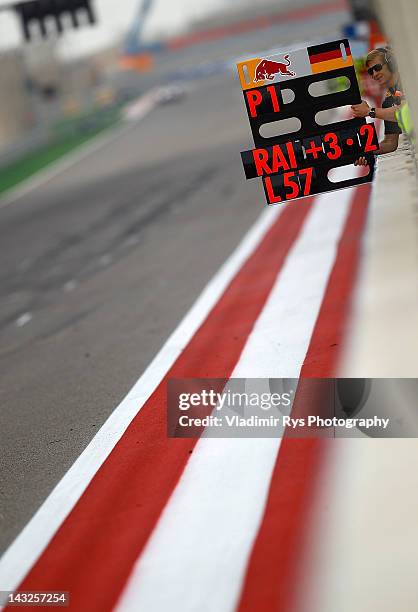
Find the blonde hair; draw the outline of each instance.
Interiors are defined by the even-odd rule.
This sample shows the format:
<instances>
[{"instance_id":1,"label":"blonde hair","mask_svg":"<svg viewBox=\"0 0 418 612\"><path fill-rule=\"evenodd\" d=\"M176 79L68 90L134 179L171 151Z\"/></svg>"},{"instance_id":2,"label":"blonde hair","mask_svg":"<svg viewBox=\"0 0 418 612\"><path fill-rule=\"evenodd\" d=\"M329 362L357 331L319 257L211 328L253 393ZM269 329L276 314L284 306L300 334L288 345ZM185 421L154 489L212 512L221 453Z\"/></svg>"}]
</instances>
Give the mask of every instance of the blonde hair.
<instances>
[{"instance_id":1,"label":"blonde hair","mask_svg":"<svg viewBox=\"0 0 418 612\"><path fill-rule=\"evenodd\" d=\"M371 51L370 51L367 56L365 61L365 65L367 66L373 61L377 58L382 59L382 63L386 61L386 53L381 49L375 49Z\"/></svg>"}]
</instances>

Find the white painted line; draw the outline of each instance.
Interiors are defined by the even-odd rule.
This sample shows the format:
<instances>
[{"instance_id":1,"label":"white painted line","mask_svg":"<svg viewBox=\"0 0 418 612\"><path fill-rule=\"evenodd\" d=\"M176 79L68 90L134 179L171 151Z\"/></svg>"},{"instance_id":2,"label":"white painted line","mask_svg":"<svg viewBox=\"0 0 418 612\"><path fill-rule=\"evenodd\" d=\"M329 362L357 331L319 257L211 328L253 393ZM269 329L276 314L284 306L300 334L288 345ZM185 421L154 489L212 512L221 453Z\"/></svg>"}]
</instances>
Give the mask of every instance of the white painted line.
<instances>
[{"instance_id":1,"label":"white painted line","mask_svg":"<svg viewBox=\"0 0 418 612\"><path fill-rule=\"evenodd\" d=\"M120 612L136 612L140 610L156 612L165 612L173 608L173 602L181 602L181 612L195 612L200 609L209 612L230 612L234 610L247 560L260 524L281 439L231 439L201 438L188 462L186 469L126 586L116 610Z\"/></svg>"},{"instance_id":2,"label":"white painted line","mask_svg":"<svg viewBox=\"0 0 418 612\"><path fill-rule=\"evenodd\" d=\"M72 509L100 467L124 433L126 429L196 332L233 278L246 260L252 253L283 209L277 208L268 208L263 212L237 248L206 287L188 313L170 337L147 369L75 462L0 560L0 589L5 590L14 590L19 584L44 550L55 533Z\"/></svg>"},{"instance_id":3,"label":"white painted line","mask_svg":"<svg viewBox=\"0 0 418 612\"><path fill-rule=\"evenodd\" d=\"M107 253L106 253L99 258L99 264L104 267L109 265L112 261L113 259L111 254Z\"/></svg>"},{"instance_id":4,"label":"white painted line","mask_svg":"<svg viewBox=\"0 0 418 612\"><path fill-rule=\"evenodd\" d=\"M64 284L63 289L66 292L70 292L74 290L77 286L78 282L74 280L70 280Z\"/></svg>"},{"instance_id":5,"label":"white painted line","mask_svg":"<svg viewBox=\"0 0 418 612\"><path fill-rule=\"evenodd\" d=\"M147 114L155 107L157 103L157 99L156 92L152 91L145 95L139 99L129 104L124 110L123 114L123 118L128 121L137 121L143 118Z\"/></svg>"},{"instance_id":6,"label":"white painted line","mask_svg":"<svg viewBox=\"0 0 418 612\"><path fill-rule=\"evenodd\" d=\"M233 376L240 377L249 377L294 378L298 377L305 357L309 342L321 305L326 286L334 261L340 235L344 225L355 189L345 189L319 195L316 199L314 209L304 225L303 230L287 260L265 306L248 339L248 351L243 352L250 357L241 359ZM340 167L335 180L343 180L346 171L346 167Z\"/></svg>"},{"instance_id":7,"label":"white painted line","mask_svg":"<svg viewBox=\"0 0 418 612\"><path fill-rule=\"evenodd\" d=\"M64 157L34 175L21 183L15 188L13 188L0 198L0 209L4 208L22 198L38 188L49 182L59 175L102 148L114 141L129 129L125 126L122 129L118 126L86 143Z\"/></svg>"},{"instance_id":8,"label":"white painted line","mask_svg":"<svg viewBox=\"0 0 418 612\"><path fill-rule=\"evenodd\" d=\"M23 327L32 320L33 317L31 313L29 312L27 312L23 314L16 320L16 326L20 328Z\"/></svg>"},{"instance_id":9,"label":"white painted line","mask_svg":"<svg viewBox=\"0 0 418 612\"><path fill-rule=\"evenodd\" d=\"M280 439L229 439L201 438L198 443L144 551L137 561L119 604L118 612L135 612L139 610L166 612L172 601L181 601L182 612L192 612L203 609L207 612L228 612L235 609L249 555L261 521L272 473L280 444ZM319 195L276 281L275 285L235 368L231 378L295 378L299 375L309 344L335 258L337 248L355 190ZM339 170L343 178L345 169Z\"/></svg>"}]
</instances>

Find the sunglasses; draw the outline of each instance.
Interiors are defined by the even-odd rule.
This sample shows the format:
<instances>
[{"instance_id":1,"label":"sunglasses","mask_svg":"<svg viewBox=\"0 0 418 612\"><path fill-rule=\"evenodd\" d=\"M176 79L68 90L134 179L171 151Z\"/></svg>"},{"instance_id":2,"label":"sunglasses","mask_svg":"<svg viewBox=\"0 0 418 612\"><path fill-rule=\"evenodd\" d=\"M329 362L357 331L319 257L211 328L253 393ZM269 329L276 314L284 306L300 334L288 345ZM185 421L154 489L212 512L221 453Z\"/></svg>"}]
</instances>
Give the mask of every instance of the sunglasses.
<instances>
[{"instance_id":1,"label":"sunglasses","mask_svg":"<svg viewBox=\"0 0 418 612\"><path fill-rule=\"evenodd\" d=\"M371 76L373 76L374 71L379 72L382 70L383 66L386 63L385 61L384 64L379 64L377 64L367 69L368 74Z\"/></svg>"}]
</instances>

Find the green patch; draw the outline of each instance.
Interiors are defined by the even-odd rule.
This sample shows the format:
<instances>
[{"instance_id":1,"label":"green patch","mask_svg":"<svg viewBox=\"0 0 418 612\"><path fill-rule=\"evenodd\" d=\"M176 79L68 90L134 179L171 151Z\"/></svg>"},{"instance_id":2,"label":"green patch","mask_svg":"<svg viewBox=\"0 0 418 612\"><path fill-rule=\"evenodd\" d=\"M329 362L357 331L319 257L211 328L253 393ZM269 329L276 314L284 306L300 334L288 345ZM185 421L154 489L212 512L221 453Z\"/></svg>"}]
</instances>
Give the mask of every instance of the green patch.
<instances>
[{"instance_id":1,"label":"green patch","mask_svg":"<svg viewBox=\"0 0 418 612\"><path fill-rule=\"evenodd\" d=\"M76 149L107 129L115 125L120 120L120 108L113 108L104 112L87 114L73 119L64 121L54 127L51 134L51 143L32 152L0 169L0 195L11 189Z\"/></svg>"}]
</instances>

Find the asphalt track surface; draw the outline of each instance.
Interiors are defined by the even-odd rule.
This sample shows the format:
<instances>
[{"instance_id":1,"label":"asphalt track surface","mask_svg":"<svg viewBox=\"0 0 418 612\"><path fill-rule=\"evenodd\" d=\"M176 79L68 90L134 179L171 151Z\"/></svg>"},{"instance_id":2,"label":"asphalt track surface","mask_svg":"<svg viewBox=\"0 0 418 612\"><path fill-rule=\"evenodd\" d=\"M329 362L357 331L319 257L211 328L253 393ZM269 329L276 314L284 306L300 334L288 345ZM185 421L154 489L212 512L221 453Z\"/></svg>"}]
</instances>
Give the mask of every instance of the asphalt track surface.
<instances>
[{"instance_id":1,"label":"asphalt track surface","mask_svg":"<svg viewBox=\"0 0 418 612\"><path fill-rule=\"evenodd\" d=\"M239 152L250 147L250 133L238 83L232 72L194 81L188 95L175 104L158 107L140 123L122 127L113 140L53 179L0 210L0 372L0 457L1 471L0 504L0 552L10 544L143 371L209 281L261 213L264 197L260 183L244 181ZM221 46L211 47L213 55L227 60L238 54L315 39L332 39L345 17L341 11L311 22L295 23L284 31L269 30L239 36ZM198 61L201 50L190 51ZM19 317L28 312L27 322Z\"/></svg>"}]
</instances>

